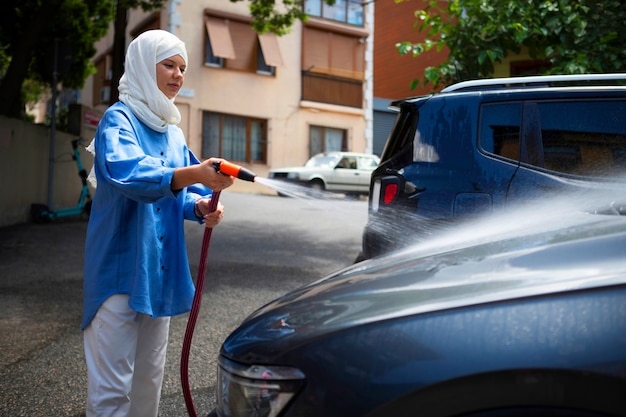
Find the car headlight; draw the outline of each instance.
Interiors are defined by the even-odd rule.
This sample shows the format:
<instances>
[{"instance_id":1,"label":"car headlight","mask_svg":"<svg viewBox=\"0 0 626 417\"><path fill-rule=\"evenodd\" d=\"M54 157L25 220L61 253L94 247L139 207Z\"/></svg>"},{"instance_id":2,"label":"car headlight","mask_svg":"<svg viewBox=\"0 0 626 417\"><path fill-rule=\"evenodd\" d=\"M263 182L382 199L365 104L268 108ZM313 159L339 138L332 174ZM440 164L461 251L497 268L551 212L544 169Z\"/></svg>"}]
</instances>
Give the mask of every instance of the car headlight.
<instances>
[{"instance_id":1,"label":"car headlight","mask_svg":"<svg viewBox=\"0 0 626 417\"><path fill-rule=\"evenodd\" d=\"M221 417L251 417L255 416L270 417L277 416L304 384L304 374L297 369L289 367L254 365L241 365L225 358L220 357L218 361L217 408L217 415Z\"/></svg>"},{"instance_id":2,"label":"car headlight","mask_svg":"<svg viewBox=\"0 0 626 417\"><path fill-rule=\"evenodd\" d=\"M296 172L290 172L287 174L287 178L290 179L294 180L299 178L299 174Z\"/></svg>"}]
</instances>

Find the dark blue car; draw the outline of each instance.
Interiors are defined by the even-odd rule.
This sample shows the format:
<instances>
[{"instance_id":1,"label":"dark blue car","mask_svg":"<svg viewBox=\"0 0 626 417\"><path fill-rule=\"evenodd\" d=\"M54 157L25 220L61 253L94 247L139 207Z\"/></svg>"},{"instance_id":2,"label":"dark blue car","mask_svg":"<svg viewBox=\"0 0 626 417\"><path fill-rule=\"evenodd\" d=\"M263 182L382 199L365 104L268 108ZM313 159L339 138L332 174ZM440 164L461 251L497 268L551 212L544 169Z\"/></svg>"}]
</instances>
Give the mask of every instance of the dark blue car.
<instances>
[{"instance_id":1,"label":"dark blue car","mask_svg":"<svg viewBox=\"0 0 626 417\"><path fill-rule=\"evenodd\" d=\"M283 296L253 313L224 341L219 357L217 407L210 416L229 417L275 416L280 417L437 417L552 416L589 417L626 416L626 219L623 207L613 201L625 192L594 190L563 199L552 196L540 205L530 203L465 224L418 245L372 260L363 261Z\"/></svg>"},{"instance_id":2,"label":"dark blue car","mask_svg":"<svg viewBox=\"0 0 626 417\"><path fill-rule=\"evenodd\" d=\"M419 241L428 240L440 230L494 210L515 206L530 199L541 200L556 193L591 188L613 182L626 168L626 74L598 74L592 75L528 77L471 81L453 85L436 94L397 101L390 105L398 114L383 151L380 164L371 177L368 221L363 232L363 249L357 260L373 258Z\"/></svg>"}]
</instances>

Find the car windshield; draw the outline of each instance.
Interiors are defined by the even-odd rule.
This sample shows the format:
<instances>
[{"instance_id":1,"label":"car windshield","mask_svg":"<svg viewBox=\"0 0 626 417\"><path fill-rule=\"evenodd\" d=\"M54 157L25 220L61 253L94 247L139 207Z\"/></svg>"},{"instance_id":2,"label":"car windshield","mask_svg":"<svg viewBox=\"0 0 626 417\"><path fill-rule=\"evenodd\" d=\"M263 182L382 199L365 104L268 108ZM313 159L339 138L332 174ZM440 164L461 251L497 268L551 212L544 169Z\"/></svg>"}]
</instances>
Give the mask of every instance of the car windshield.
<instances>
[{"instance_id":1,"label":"car windshield","mask_svg":"<svg viewBox=\"0 0 626 417\"><path fill-rule=\"evenodd\" d=\"M341 156L334 154L332 155L320 154L311 158L306 162L305 167L316 168L316 167L325 168L334 168L337 164Z\"/></svg>"}]
</instances>

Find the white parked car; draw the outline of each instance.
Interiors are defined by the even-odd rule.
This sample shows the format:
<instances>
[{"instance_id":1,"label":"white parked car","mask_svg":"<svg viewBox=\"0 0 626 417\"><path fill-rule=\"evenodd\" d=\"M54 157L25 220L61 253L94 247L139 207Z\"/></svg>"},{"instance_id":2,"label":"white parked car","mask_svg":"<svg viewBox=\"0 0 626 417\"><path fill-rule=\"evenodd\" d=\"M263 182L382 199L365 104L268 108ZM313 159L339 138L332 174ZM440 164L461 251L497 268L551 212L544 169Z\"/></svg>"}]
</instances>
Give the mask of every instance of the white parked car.
<instances>
[{"instance_id":1,"label":"white parked car","mask_svg":"<svg viewBox=\"0 0 626 417\"><path fill-rule=\"evenodd\" d=\"M304 166L275 169L270 170L269 175L270 179L282 180L308 186L320 190L335 191L350 194L362 194L367 195L369 191L370 180L372 171L378 166L380 159L377 155L348 152L327 152L318 154L309 159Z\"/></svg>"}]
</instances>

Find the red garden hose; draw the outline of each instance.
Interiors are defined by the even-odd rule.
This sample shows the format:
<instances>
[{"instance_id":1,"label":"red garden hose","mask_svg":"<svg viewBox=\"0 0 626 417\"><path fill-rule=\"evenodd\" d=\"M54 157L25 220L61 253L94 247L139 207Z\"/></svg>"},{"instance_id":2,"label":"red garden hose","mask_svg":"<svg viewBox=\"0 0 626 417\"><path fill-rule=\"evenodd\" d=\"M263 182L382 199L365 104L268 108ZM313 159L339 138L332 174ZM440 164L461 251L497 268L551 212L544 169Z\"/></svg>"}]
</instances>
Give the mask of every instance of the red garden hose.
<instances>
[{"instance_id":1,"label":"red garden hose","mask_svg":"<svg viewBox=\"0 0 626 417\"><path fill-rule=\"evenodd\" d=\"M183 394L189 417L197 417L197 412L194 405L189 383L188 362L193 335L200 308L204 281L206 270L206 261L213 228L205 227L201 251L198 273L195 288L195 292L183 342L180 367L181 381ZM247 181L254 182L257 175L244 168L224 160L214 162L213 165L217 172ZM220 193L220 191L214 191L209 202L209 213L213 212L217 209Z\"/></svg>"},{"instance_id":2,"label":"red garden hose","mask_svg":"<svg viewBox=\"0 0 626 417\"><path fill-rule=\"evenodd\" d=\"M201 301L206 268L206 261L213 228L205 227L201 251L198 273L195 287L196 287L191 309L189 316L183 343L180 367L182 390L189 417L197 417L197 412L194 405L189 384L188 364L192 338L199 312ZM209 205L209 213L216 210L219 199L220 192L218 191L212 194Z\"/></svg>"}]
</instances>

